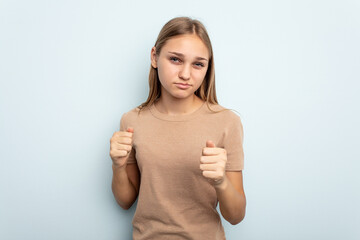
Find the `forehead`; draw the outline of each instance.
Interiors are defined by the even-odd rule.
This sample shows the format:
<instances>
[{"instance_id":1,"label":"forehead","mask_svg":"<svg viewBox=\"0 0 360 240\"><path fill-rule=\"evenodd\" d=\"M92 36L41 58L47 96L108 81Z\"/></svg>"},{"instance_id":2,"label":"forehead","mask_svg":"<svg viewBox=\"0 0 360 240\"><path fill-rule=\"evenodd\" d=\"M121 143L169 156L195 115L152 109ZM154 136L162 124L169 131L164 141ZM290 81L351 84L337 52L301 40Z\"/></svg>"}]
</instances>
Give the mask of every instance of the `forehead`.
<instances>
[{"instance_id":1,"label":"forehead","mask_svg":"<svg viewBox=\"0 0 360 240\"><path fill-rule=\"evenodd\" d=\"M209 58L209 52L207 47L203 42L197 35L193 34L184 34L186 35L181 35L173 37L166 42L162 49L166 54L168 51L177 52L184 54L187 58L200 57Z\"/></svg>"}]
</instances>

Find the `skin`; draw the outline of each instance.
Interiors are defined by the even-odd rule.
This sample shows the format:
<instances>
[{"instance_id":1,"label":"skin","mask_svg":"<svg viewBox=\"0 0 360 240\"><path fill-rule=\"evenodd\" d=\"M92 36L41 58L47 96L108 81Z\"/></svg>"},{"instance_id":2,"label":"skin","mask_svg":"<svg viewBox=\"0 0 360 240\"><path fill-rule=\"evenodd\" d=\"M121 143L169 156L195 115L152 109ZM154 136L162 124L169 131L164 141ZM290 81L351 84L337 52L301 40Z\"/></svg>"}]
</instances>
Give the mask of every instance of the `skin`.
<instances>
[{"instance_id":1,"label":"skin","mask_svg":"<svg viewBox=\"0 0 360 240\"><path fill-rule=\"evenodd\" d=\"M159 79L161 83L161 98L156 102L155 106L160 112L171 115L178 115L189 114L195 111L205 102L198 97L194 93L200 86L205 77L208 66L209 53L207 48L200 38L193 34L188 34L174 37L168 40L161 50L159 56L156 55L154 46L151 51L151 63L153 67L158 69ZM222 216L229 222L234 225L242 221L245 215L246 201L243 186L243 182L242 171L225 171L227 159L227 154L225 149L216 147L212 141L208 140L199 160L199 167L202 171L203 175L216 190ZM115 133L111 139L111 146L110 155L113 161L113 178L112 187L114 195L117 201L124 209L128 209L136 199L139 192L140 180L140 175L137 164L126 164L127 158L132 146L132 136L134 129L130 127L125 131L120 131ZM176 83L187 83L192 86L186 89L181 89L174 84ZM182 54L181 56L168 52L176 52Z\"/></svg>"},{"instance_id":2,"label":"skin","mask_svg":"<svg viewBox=\"0 0 360 240\"><path fill-rule=\"evenodd\" d=\"M155 107L161 112L171 115L189 114L197 109L202 105L203 101L198 97L194 93L200 86L205 77L208 65L209 54L207 48L199 38L195 35L181 35L169 39L162 49L159 56L155 55L156 48L153 46L151 53L151 63L153 67L158 69L158 73L161 84L161 96L159 101L155 103ZM184 90L177 87L174 83L186 83L191 85L190 87ZM169 52L174 52L183 54L183 57ZM195 58L198 57L205 58L205 60L199 60Z\"/></svg>"}]
</instances>

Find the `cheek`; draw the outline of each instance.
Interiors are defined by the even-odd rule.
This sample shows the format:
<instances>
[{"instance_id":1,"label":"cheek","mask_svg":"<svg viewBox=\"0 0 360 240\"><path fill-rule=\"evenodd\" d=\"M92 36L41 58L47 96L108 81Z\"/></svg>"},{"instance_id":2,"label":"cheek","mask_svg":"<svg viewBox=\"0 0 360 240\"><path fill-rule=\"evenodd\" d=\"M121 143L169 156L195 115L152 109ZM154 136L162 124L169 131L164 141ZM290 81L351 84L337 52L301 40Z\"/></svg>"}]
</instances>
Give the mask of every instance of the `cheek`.
<instances>
[{"instance_id":1,"label":"cheek","mask_svg":"<svg viewBox=\"0 0 360 240\"><path fill-rule=\"evenodd\" d=\"M160 65L158 69L159 73L159 76L168 77L172 77L178 74L178 70L177 66L174 65L170 63L165 62Z\"/></svg>"},{"instance_id":2,"label":"cheek","mask_svg":"<svg viewBox=\"0 0 360 240\"><path fill-rule=\"evenodd\" d=\"M200 82L200 85L203 79L204 79L206 75L206 71L205 70L203 71L199 71L195 70L193 74L194 79L196 79L196 81Z\"/></svg>"},{"instance_id":3,"label":"cheek","mask_svg":"<svg viewBox=\"0 0 360 240\"><path fill-rule=\"evenodd\" d=\"M198 71L194 71L197 77L200 78L204 78L206 74L206 70L196 70Z\"/></svg>"}]
</instances>

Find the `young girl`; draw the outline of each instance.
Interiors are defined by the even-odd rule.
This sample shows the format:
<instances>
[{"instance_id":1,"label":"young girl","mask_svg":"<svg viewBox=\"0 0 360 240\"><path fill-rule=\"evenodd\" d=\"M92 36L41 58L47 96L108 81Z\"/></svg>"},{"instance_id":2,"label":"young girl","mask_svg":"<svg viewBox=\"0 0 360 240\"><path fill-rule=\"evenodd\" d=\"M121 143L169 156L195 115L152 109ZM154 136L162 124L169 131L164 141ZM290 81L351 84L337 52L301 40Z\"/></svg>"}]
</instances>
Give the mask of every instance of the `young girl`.
<instances>
[{"instance_id":1,"label":"young girl","mask_svg":"<svg viewBox=\"0 0 360 240\"><path fill-rule=\"evenodd\" d=\"M145 102L122 115L120 123L120 131L114 133L111 139L110 155L113 162L113 172L112 189L116 200L123 209L129 209L139 196L133 222L133 240L149 239L207 239L226 239L220 216L216 209L219 201L222 216L233 225L238 224L245 217L246 200L243 188L242 173L244 164L243 141L243 127L239 116L218 104L215 89L214 61L211 42L203 24L197 20L185 17L179 17L171 20L164 25L151 52L151 64L149 78L149 96Z\"/></svg>"}]
</instances>

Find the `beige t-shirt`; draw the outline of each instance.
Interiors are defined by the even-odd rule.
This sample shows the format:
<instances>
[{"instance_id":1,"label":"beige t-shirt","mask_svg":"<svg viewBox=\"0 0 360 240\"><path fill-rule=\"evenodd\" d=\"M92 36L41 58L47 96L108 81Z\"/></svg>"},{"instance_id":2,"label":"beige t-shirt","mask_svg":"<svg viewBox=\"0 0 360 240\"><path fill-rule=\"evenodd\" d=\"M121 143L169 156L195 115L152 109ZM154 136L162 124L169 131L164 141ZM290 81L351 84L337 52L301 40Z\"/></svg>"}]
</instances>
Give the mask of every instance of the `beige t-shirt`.
<instances>
[{"instance_id":1,"label":"beige t-shirt","mask_svg":"<svg viewBox=\"0 0 360 240\"><path fill-rule=\"evenodd\" d=\"M133 227L133 240L153 239L160 240L181 240L188 239L225 240L225 235L220 216L216 209L218 201L215 189L202 174L200 167L200 159L207 140L212 140L216 147L226 148L227 154L227 160L226 171L243 171L244 163L243 140L243 127L239 116L229 109L219 113L212 113L205 102L199 109L187 115L173 116L159 112L153 104L149 107L144 108L138 116L138 107L123 114L120 123L120 131L126 131L127 127L134 127L133 142L133 147L128 160L128 164L137 163L141 174L141 179L137 207L132 221ZM221 105L209 105L214 110L224 109Z\"/></svg>"}]
</instances>

